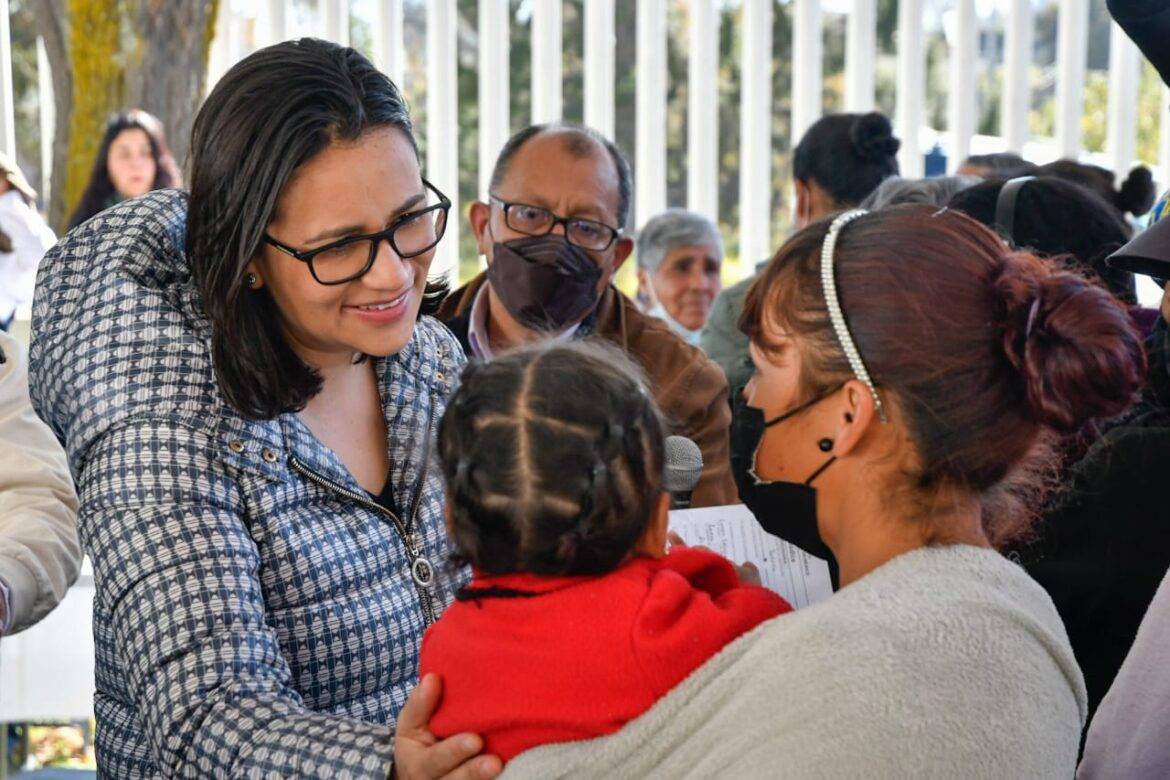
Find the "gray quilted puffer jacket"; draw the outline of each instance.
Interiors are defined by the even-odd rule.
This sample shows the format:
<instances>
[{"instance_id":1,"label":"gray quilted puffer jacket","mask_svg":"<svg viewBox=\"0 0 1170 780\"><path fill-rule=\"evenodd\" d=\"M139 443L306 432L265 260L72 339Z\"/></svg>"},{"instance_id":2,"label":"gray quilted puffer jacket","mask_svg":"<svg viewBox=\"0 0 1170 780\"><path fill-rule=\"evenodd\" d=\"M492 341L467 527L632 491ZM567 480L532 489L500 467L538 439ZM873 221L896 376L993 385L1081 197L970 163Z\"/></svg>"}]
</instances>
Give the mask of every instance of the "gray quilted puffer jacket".
<instances>
[{"instance_id":1,"label":"gray quilted puffer jacket","mask_svg":"<svg viewBox=\"0 0 1170 780\"><path fill-rule=\"evenodd\" d=\"M172 189L120 204L71 232L42 262L36 293L30 376L34 406L65 445L81 499L80 534L95 571L97 759L103 776L386 776L392 758L392 725L416 679L417 653L424 629L449 602L464 573L448 564L441 475L425 454L465 358L453 336L436 321L424 317L400 354L377 362L396 504L405 511L400 519L375 505L334 455L292 414L265 421L247 420L227 405L213 378L209 329L183 253L186 196ZM436 566L429 588L417 583L426 580L422 557Z\"/></svg>"}]
</instances>

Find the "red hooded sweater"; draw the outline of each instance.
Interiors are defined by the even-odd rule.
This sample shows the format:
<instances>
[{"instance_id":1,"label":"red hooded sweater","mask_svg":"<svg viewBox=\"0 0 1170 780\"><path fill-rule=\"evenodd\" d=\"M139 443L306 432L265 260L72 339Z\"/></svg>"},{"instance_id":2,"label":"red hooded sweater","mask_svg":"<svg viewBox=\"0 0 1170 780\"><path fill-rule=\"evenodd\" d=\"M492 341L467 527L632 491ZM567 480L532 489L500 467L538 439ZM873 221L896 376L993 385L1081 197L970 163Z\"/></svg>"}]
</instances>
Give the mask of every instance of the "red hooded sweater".
<instances>
[{"instance_id":1,"label":"red hooded sweater","mask_svg":"<svg viewBox=\"0 0 1170 780\"><path fill-rule=\"evenodd\" d=\"M587 739L611 733L638 716L732 640L765 621L792 609L782 597L761 587L741 584L731 563L708 550L678 547L661 559L638 557L602 576L548 577L523 573L493 576L476 573L471 584L424 636L420 653L420 674L439 673L443 683L442 701L430 722L431 731L441 739L464 731L482 735L488 752L506 761L530 748L549 743Z\"/></svg>"}]
</instances>

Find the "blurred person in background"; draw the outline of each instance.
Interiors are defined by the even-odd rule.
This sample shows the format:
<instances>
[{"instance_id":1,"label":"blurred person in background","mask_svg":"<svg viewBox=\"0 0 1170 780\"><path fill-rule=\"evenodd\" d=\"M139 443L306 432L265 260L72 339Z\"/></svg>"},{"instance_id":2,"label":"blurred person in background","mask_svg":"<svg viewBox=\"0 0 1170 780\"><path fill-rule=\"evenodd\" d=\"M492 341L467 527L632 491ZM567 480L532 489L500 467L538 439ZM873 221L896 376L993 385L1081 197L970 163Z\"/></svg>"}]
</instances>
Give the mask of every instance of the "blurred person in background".
<instances>
[{"instance_id":1,"label":"blurred person in background","mask_svg":"<svg viewBox=\"0 0 1170 780\"><path fill-rule=\"evenodd\" d=\"M992 180L981 182L957 194L950 202L951 207L963 212L994 229L1014 247L1031 251L1048 258L1061 258L1080 272L1097 280L1126 305L1144 335L1151 331L1157 318L1157 311L1137 307L1134 275L1126 271L1109 267L1105 260L1129 240L1130 228L1114 207L1092 189L1055 176L1021 177L1010 181Z\"/></svg>"},{"instance_id":2,"label":"blurred person in background","mask_svg":"<svg viewBox=\"0 0 1170 780\"><path fill-rule=\"evenodd\" d=\"M18 312L26 317L32 300L37 268L43 255L56 241L56 237L36 210L36 193L14 160L5 153L0 152L0 330L7 331Z\"/></svg>"},{"instance_id":3,"label":"blurred person in background","mask_svg":"<svg viewBox=\"0 0 1170 780\"><path fill-rule=\"evenodd\" d=\"M794 152L793 167L795 198L795 228L800 229L834 212L857 206L887 178L899 175L900 169L896 156L902 142L895 137L889 118L877 111L864 114L846 113L827 115L813 124L801 139ZM723 290L716 300L700 340L700 346L724 371L733 393L747 382L751 375L748 341L737 325L753 276ZM765 261L756 267L757 273L764 267Z\"/></svg>"},{"instance_id":4,"label":"blurred person in background","mask_svg":"<svg viewBox=\"0 0 1170 780\"><path fill-rule=\"evenodd\" d=\"M670 209L648 221L641 230L637 240L638 299L648 314L666 322L676 334L693 346L698 346L700 335L710 313L712 304L722 288L721 274L724 252L722 239L716 225L705 216L682 209Z\"/></svg>"},{"instance_id":5,"label":"blurred person in background","mask_svg":"<svg viewBox=\"0 0 1170 780\"><path fill-rule=\"evenodd\" d=\"M88 183L82 195L78 206L70 218L67 228L72 229L98 213L124 200L135 198L154 190L181 187L182 183L178 167L167 145L162 124L156 117L138 108L116 114L108 121Z\"/></svg>"},{"instance_id":6,"label":"blurred person in background","mask_svg":"<svg viewBox=\"0 0 1170 780\"><path fill-rule=\"evenodd\" d=\"M1037 176L1052 176L1076 183L1093 191L1103 199L1124 219L1140 217L1148 213L1157 195L1151 170L1144 166L1134 167L1119 188L1115 184L1116 178L1113 171L1102 167L1066 159L1062 159L1040 166L1032 173Z\"/></svg>"},{"instance_id":7,"label":"blurred person in background","mask_svg":"<svg viewBox=\"0 0 1170 780\"><path fill-rule=\"evenodd\" d=\"M1020 155L1014 152L1002 152L982 155L970 155L957 169L956 174L962 176L972 176L983 179L996 178L1011 178L1024 175L1034 175L1037 165L1026 160Z\"/></svg>"}]
</instances>

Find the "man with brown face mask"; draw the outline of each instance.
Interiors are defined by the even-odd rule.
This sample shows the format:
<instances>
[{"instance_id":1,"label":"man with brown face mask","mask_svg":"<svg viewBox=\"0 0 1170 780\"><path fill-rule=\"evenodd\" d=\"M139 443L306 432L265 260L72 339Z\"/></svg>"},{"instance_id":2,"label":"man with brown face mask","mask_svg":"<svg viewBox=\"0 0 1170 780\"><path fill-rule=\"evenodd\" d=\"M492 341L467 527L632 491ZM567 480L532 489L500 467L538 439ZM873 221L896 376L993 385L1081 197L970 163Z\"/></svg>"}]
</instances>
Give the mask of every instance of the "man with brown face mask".
<instances>
[{"instance_id":1,"label":"man with brown face mask","mask_svg":"<svg viewBox=\"0 0 1170 780\"><path fill-rule=\"evenodd\" d=\"M623 232L630 211L631 187L629 165L618 148L595 131L575 124L531 125L510 138L499 155L491 179L488 202L474 202L469 209L470 224L488 269L446 299L438 314L461 342L469 357L487 359L511 347L543 339L604 338L616 344L642 365L650 380L655 399L675 433L693 439L703 454L704 470L691 498L693 507L736 503L738 499L729 468L729 413L727 381L718 366L673 333L665 324L640 312L635 304L611 285L615 274L633 249L633 240Z\"/></svg>"}]
</instances>

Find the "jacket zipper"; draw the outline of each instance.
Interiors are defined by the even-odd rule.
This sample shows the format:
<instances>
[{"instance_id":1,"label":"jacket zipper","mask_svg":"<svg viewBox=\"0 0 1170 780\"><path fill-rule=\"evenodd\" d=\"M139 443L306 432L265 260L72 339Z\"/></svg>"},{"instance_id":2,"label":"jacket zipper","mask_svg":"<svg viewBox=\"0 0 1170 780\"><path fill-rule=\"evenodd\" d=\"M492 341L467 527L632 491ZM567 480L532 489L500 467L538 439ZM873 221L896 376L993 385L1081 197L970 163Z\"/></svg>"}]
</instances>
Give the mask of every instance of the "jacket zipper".
<instances>
[{"instance_id":1,"label":"jacket zipper","mask_svg":"<svg viewBox=\"0 0 1170 780\"><path fill-rule=\"evenodd\" d=\"M406 525L396 514L361 495L344 487L312 470L294 456L289 455L289 464L295 471L319 486L331 490L356 502L376 512L389 519L402 539L411 567L411 578L419 598L425 624L429 627L435 620L433 600L427 589L420 585L414 574L416 563L421 560L426 560L420 554L412 529L416 525L415 521L425 483L426 471L426 463L424 463L419 489L416 493L410 525Z\"/></svg>"}]
</instances>

